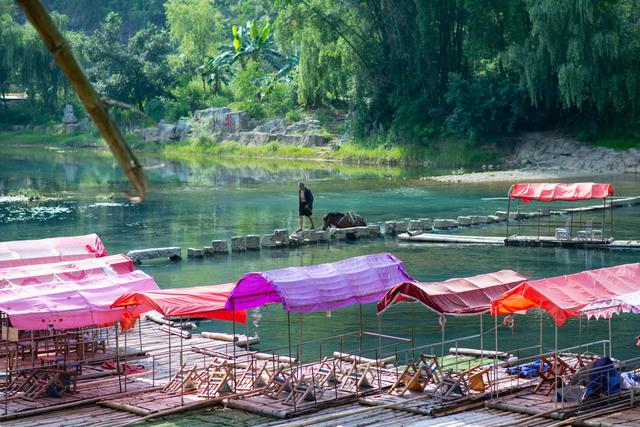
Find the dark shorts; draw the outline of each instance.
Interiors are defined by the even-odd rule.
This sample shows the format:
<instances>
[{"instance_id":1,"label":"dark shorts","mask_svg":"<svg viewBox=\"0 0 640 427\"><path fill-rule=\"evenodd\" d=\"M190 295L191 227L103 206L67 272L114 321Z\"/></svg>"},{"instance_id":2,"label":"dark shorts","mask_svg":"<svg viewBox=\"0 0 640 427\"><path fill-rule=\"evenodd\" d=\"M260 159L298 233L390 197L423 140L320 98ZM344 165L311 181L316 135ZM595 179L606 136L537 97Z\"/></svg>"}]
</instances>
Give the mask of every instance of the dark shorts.
<instances>
[{"instance_id":1,"label":"dark shorts","mask_svg":"<svg viewBox=\"0 0 640 427\"><path fill-rule=\"evenodd\" d=\"M303 205L299 205L299 216L311 216L312 214L312 209Z\"/></svg>"}]
</instances>

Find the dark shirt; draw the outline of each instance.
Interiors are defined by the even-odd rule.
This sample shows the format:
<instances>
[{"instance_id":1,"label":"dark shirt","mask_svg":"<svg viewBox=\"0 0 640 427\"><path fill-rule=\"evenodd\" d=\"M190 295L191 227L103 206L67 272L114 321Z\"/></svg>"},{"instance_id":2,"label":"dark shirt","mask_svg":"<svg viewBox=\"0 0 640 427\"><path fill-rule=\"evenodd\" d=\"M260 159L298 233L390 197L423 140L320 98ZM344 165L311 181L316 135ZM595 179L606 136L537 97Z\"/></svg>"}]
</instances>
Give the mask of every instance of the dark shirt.
<instances>
[{"instance_id":1,"label":"dark shirt","mask_svg":"<svg viewBox=\"0 0 640 427\"><path fill-rule=\"evenodd\" d=\"M314 198L312 193L309 189L305 187L304 192L305 204L311 209L313 208L313 204ZM298 192L299 202L302 207L303 204L301 198L300 189Z\"/></svg>"}]
</instances>

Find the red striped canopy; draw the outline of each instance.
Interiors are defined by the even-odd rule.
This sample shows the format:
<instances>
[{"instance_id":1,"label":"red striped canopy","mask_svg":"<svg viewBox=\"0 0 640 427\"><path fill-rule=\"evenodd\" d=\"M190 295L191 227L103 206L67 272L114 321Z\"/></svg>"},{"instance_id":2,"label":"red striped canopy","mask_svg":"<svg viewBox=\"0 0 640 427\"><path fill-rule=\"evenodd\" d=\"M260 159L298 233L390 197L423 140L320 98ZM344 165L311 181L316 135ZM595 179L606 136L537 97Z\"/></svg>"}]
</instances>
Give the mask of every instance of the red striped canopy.
<instances>
[{"instance_id":1,"label":"red striped canopy","mask_svg":"<svg viewBox=\"0 0 640 427\"><path fill-rule=\"evenodd\" d=\"M112 307L129 307L129 311L135 316L145 312L155 310L167 317L205 318L241 322L246 322L246 310L229 311L224 309L229 293L233 287L233 283L228 284L202 286L187 288L179 288L156 290L132 293L123 295L113 303Z\"/></svg>"},{"instance_id":2,"label":"red striped canopy","mask_svg":"<svg viewBox=\"0 0 640 427\"><path fill-rule=\"evenodd\" d=\"M581 309L592 302L640 291L640 263L635 263L585 271L579 273L545 279L527 281L508 291L491 302L491 315L507 314L524 311L533 308L540 308L548 312L555 319L557 326L562 326L569 317L579 316Z\"/></svg>"},{"instance_id":3,"label":"red striped canopy","mask_svg":"<svg viewBox=\"0 0 640 427\"><path fill-rule=\"evenodd\" d=\"M611 184L595 183L573 183L569 184L549 183L519 183L511 186L508 196L510 198L520 199L525 203L536 200L535 201L549 202L554 201L574 201L596 199L601 199L613 195L613 188Z\"/></svg>"},{"instance_id":4,"label":"red striped canopy","mask_svg":"<svg viewBox=\"0 0 640 427\"><path fill-rule=\"evenodd\" d=\"M502 270L493 273L483 274L465 278L455 278L440 282L419 283L415 282L404 282L395 286L386 293L383 299L378 302L378 312L383 312L391 305L401 301L417 301L439 314L456 315L467 315L483 313L489 311L492 299L513 288L527 279L514 271L508 270Z\"/></svg>"}]
</instances>

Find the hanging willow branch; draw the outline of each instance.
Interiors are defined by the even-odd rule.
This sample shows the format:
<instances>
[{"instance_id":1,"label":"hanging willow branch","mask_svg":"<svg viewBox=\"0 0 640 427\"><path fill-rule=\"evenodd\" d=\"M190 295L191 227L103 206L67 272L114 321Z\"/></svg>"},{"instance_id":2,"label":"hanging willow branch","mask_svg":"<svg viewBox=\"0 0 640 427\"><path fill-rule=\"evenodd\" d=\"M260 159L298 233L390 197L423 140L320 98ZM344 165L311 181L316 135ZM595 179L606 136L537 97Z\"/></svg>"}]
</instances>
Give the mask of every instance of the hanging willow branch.
<instances>
[{"instance_id":1,"label":"hanging willow branch","mask_svg":"<svg viewBox=\"0 0 640 427\"><path fill-rule=\"evenodd\" d=\"M141 202L147 192L147 182L143 168L126 142L117 125L111 118L104 104L89 81L81 67L74 56L68 43L64 38L39 0L15 0L38 33L66 76L102 135L123 170L137 193L128 195L133 202Z\"/></svg>"}]
</instances>

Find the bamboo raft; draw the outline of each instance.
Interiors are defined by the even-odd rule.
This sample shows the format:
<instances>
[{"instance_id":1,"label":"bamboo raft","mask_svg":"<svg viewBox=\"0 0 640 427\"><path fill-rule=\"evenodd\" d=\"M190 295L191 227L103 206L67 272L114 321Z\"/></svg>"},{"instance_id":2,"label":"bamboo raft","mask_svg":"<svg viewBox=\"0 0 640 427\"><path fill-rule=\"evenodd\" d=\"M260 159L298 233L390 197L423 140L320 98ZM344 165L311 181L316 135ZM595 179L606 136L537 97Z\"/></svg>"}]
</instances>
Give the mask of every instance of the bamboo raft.
<instances>
[{"instance_id":1,"label":"bamboo raft","mask_svg":"<svg viewBox=\"0 0 640 427\"><path fill-rule=\"evenodd\" d=\"M70 393L58 398L42 396L30 401L14 397L6 402L7 414L0 416L0 423L10 423L15 426L46 425L85 426L124 426L155 418L221 405L270 418L294 418L292 425L381 425L385 424L458 425L516 425L526 422L527 427L548 425L577 416L569 407L563 408L548 396L531 392L538 379L515 380L504 373L504 369L489 367L493 359L454 355L443 358L441 363L449 370L468 370L474 364L487 366L488 381L497 381L497 387L445 399L432 393L436 384L431 384L421 392L406 390L396 384L406 368L401 366L376 366L367 361L366 370L362 370L362 358L348 359L348 355L332 356L320 361L303 364L284 356L271 356L258 353L231 343L205 338L198 334L192 334L190 340L159 331L160 324L144 320L127 334L126 353L123 336L119 341L120 361L145 367L145 371L117 378L115 371L88 364L78 380L77 393ZM348 387L344 381L328 381L319 395L297 386L276 398L255 390L247 392L228 390L224 393L208 396L192 391L175 389L168 393L164 391L182 366L209 366L214 359L226 356L233 361L233 369L241 370L253 361L260 360L270 367L282 367L282 372L310 378L333 364L336 373L360 367L351 378L358 380L368 374L368 385L361 387ZM640 410L618 410L628 397L621 396L610 405L598 407L580 418L581 425L598 426L621 422L636 426L640 420ZM115 353L115 343L110 343L103 354L108 357ZM561 357L568 365L577 362L575 356L567 354ZM266 420L254 415L253 424ZM292 423L282 420L270 424ZM296 403L292 404L290 395L294 396ZM496 388L500 398L495 397Z\"/></svg>"},{"instance_id":2,"label":"bamboo raft","mask_svg":"<svg viewBox=\"0 0 640 427\"><path fill-rule=\"evenodd\" d=\"M636 240L615 240L599 241L577 240L559 240L552 236L512 236L507 238L496 236L478 236L456 235L425 233L417 235L411 235L406 233L398 236L398 238L401 242L405 242L427 244L458 244L481 245L531 246L554 247L574 247L586 249L640 249L640 241Z\"/></svg>"}]
</instances>

